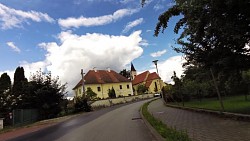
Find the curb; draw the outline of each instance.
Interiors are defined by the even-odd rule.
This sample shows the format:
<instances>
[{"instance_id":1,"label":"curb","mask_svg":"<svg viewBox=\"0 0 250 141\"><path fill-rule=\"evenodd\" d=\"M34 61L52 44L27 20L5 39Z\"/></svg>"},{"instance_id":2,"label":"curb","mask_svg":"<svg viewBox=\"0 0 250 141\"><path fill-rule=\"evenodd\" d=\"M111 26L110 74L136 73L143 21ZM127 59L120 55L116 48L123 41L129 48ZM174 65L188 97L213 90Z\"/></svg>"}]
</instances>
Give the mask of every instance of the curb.
<instances>
[{"instance_id":1,"label":"curb","mask_svg":"<svg viewBox=\"0 0 250 141\"><path fill-rule=\"evenodd\" d=\"M221 117L237 120L250 122L250 115L242 114L235 113L225 112L215 111L206 109L198 108L184 107L175 105L167 104L163 99L164 104L168 107L176 108L185 110L189 110L190 111L202 113L209 114Z\"/></svg>"},{"instance_id":2,"label":"curb","mask_svg":"<svg viewBox=\"0 0 250 141\"><path fill-rule=\"evenodd\" d=\"M140 114L142 118L143 121L148 128L152 134L156 139L156 141L165 141L165 139L153 128L155 127L152 127L150 123L146 120L142 113L142 105L140 109ZM150 101L151 102L154 100Z\"/></svg>"}]
</instances>

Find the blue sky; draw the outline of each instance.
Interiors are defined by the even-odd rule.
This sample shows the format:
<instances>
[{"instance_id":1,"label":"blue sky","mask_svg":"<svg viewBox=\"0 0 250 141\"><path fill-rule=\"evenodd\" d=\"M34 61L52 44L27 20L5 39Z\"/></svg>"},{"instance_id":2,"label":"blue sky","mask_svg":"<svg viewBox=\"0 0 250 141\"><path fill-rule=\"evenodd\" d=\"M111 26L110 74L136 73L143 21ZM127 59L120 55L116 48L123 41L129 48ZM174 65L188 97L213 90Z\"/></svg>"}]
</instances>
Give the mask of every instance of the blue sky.
<instances>
[{"instance_id":1,"label":"blue sky","mask_svg":"<svg viewBox=\"0 0 250 141\"><path fill-rule=\"evenodd\" d=\"M175 70L179 76L183 70L180 64L184 61L181 54L178 54L172 50L171 46L176 46L175 39L179 36L173 33L174 26L179 17L172 18L166 31L157 37L153 36L158 16L164 11L173 5L172 0L149 0L145 6L141 7L140 0L123 0L119 1L115 0L52 0L0 0L0 73L6 72L12 77L17 66L23 66L25 70L25 74L28 79L30 73L34 72L41 68L44 71L51 71L54 76L58 75L61 79L63 83L67 81L70 90L79 80L81 67L86 72L94 67L98 69L105 69L109 67L114 70L118 71L124 68L130 69L130 62L132 62L139 73L146 70L156 71L152 61L158 58L159 62L159 72L162 78L166 82L171 82L170 78Z\"/></svg>"}]
</instances>

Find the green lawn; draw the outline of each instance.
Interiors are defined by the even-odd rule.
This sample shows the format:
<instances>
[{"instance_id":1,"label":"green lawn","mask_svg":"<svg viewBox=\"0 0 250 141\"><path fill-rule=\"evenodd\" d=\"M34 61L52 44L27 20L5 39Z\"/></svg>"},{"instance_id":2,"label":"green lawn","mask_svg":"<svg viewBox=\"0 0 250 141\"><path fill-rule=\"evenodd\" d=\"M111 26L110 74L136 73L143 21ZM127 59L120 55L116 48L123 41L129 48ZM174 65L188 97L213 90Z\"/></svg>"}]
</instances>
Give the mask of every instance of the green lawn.
<instances>
[{"instance_id":1,"label":"green lawn","mask_svg":"<svg viewBox=\"0 0 250 141\"><path fill-rule=\"evenodd\" d=\"M248 97L249 100L247 101L246 101L244 96L232 96L230 97L223 97L223 101L224 107L226 112L240 113L245 114L250 114L250 101L250 97ZM220 111L221 108L220 105L219 101L215 98L210 98L212 99L203 99L201 102L197 100L189 101L191 102L186 102L184 103L185 107L190 107L197 108L208 109L213 110ZM182 105L182 103L170 103L173 104L178 105Z\"/></svg>"}]
</instances>

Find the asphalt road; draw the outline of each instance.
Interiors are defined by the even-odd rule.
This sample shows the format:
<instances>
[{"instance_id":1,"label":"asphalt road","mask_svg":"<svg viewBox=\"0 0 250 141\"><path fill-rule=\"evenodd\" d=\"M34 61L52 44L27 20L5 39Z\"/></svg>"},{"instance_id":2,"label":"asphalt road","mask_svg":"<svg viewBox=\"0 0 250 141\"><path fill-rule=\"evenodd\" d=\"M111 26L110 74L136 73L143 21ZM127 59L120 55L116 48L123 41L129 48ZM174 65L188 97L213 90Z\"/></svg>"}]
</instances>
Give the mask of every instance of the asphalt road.
<instances>
[{"instance_id":1,"label":"asphalt road","mask_svg":"<svg viewBox=\"0 0 250 141\"><path fill-rule=\"evenodd\" d=\"M139 113L139 110L143 103L147 102L145 101L135 102L135 103L120 105L115 106L92 112L81 115L74 118L53 126L40 130L36 132L12 139L11 141L70 141L151 141L156 140L155 138L148 129L145 125Z\"/></svg>"}]
</instances>

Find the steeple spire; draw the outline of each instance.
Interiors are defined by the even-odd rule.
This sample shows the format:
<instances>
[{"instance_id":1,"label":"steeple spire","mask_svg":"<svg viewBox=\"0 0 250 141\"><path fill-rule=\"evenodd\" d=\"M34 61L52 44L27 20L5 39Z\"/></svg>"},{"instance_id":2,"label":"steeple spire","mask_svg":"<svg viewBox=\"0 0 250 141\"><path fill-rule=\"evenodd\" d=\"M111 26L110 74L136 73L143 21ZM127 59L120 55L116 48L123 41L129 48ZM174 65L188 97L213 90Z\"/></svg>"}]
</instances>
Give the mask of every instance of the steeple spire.
<instances>
[{"instance_id":1,"label":"steeple spire","mask_svg":"<svg viewBox=\"0 0 250 141\"><path fill-rule=\"evenodd\" d=\"M130 73L131 79L131 80L135 80L134 79L137 74L137 73L134 66L132 62L131 63L131 70L130 71L131 75Z\"/></svg>"},{"instance_id":2,"label":"steeple spire","mask_svg":"<svg viewBox=\"0 0 250 141\"><path fill-rule=\"evenodd\" d=\"M136 71L132 62L131 63L131 71Z\"/></svg>"}]
</instances>

